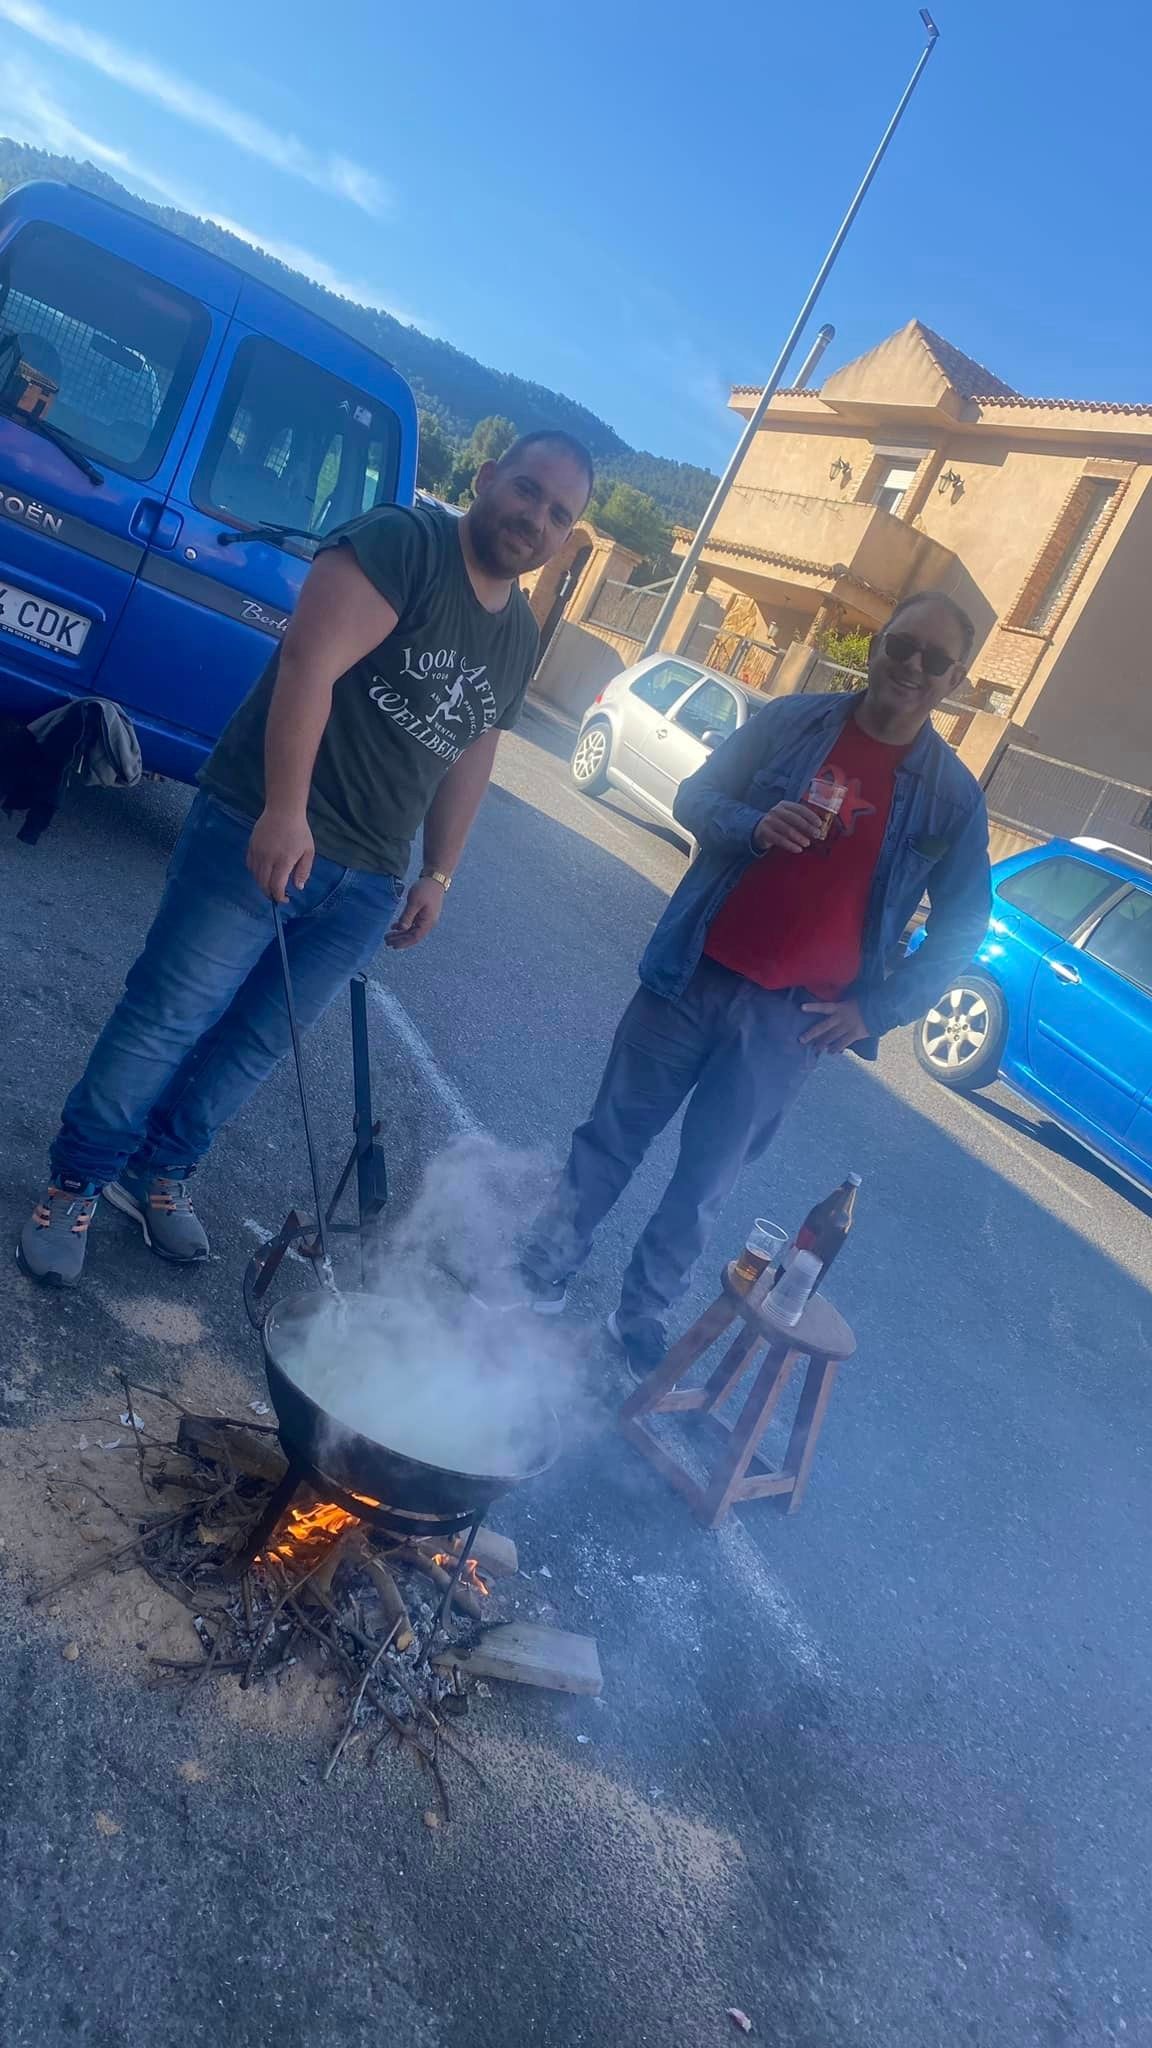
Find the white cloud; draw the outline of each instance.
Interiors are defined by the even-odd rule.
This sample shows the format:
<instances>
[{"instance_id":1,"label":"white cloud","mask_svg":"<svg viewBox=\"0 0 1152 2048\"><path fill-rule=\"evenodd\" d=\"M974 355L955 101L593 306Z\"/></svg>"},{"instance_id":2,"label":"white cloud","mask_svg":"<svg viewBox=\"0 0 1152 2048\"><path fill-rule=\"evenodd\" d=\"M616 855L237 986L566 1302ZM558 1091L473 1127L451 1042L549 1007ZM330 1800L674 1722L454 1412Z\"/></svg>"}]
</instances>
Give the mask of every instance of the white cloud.
<instances>
[{"instance_id":1,"label":"white cloud","mask_svg":"<svg viewBox=\"0 0 1152 2048\"><path fill-rule=\"evenodd\" d=\"M425 324L415 315L397 308L391 297L378 286L361 279L346 277L324 258L299 245L259 231L213 209L207 201L154 168L77 125L34 69L11 60L0 59L0 129L17 142L90 160L144 196L157 198L186 212L205 218L250 245L276 258L342 297L391 313L396 319L419 327Z\"/></svg>"},{"instance_id":2,"label":"white cloud","mask_svg":"<svg viewBox=\"0 0 1152 2048\"><path fill-rule=\"evenodd\" d=\"M0 0L0 18L45 46L84 63L106 77L197 127L222 135L239 149L282 171L346 199L373 216L382 213L390 202L389 190L372 171L343 156L320 153L289 132L282 131L111 40L40 5L34 0Z\"/></svg>"}]
</instances>

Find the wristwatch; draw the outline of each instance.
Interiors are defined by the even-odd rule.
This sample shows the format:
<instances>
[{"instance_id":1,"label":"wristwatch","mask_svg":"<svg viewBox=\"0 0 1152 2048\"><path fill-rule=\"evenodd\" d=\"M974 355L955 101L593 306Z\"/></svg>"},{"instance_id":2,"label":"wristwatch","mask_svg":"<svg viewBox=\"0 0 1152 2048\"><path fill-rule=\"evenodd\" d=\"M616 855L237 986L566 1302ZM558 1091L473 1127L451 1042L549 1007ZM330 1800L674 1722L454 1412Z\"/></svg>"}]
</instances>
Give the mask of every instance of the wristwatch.
<instances>
[{"instance_id":1,"label":"wristwatch","mask_svg":"<svg viewBox=\"0 0 1152 2048\"><path fill-rule=\"evenodd\" d=\"M421 879L430 879L439 884L446 894L452 884L452 875L433 867L424 867L421 871Z\"/></svg>"}]
</instances>

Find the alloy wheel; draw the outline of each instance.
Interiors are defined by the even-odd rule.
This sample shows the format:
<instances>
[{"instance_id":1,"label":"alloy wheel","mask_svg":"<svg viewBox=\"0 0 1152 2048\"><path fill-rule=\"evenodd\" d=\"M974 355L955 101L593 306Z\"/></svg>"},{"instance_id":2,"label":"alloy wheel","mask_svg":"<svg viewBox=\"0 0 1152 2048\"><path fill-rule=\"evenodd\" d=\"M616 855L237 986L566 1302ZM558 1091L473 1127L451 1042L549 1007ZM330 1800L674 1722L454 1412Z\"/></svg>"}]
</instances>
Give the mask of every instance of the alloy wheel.
<instances>
[{"instance_id":1,"label":"alloy wheel","mask_svg":"<svg viewBox=\"0 0 1152 2048\"><path fill-rule=\"evenodd\" d=\"M580 737L572 761L572 775L578 783L586 783L595 779L603 771L608 751L607 737L602 727L592 726Z\"/></svg>"},{"instance_id":2,"label":"alloy wheel","mask_svg":"<svg viewBox=\"0 0 1152 2048\"><path fill-rule=\"evenodd\" d=\"M931 1065L952 1072L969 1065L984 1052L993 1025L987 1001L978 991L960 986L949 990L925 1016L921 1026L921 1041L926 1058Z\"/></svg>"}]
</instances>

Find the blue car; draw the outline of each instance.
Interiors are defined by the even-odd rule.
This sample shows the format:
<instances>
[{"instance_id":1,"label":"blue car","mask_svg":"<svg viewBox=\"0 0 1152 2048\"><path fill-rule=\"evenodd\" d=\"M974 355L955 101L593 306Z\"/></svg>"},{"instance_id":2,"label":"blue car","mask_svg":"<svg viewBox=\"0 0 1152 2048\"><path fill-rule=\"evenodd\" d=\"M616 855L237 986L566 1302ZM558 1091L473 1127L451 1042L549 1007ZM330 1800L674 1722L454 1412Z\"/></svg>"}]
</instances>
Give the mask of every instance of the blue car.
<instances>
[{"instance_id":1,"label":"blue car","mask_svg":"<svg viewBox=\"0 0 1152 2048\"><path fill-rule=\"evenodd\" d=\"M380 355L216 256L134 214L70 187L44 182L17 188L0 203L0 711L27 719L91 691L121 704L136 726L146 767L191 781L229 715L263 669L287 624L319 536L383 501L411 503L415 480L418 417L410 388Z\"/></svg>"},{"instance_id":2,"label":"blue car","mask_svg":"<svg viewBox=\"0 0 1152 2048\"><path fill-rule=\"evenodd\" d=\"M915 1027L915 1051L922 1067L945 1087L975 1090L999 1076L1019 1095L1145 1189L1152 1190L1152 862L1095 840L1056 841L1001 862L993 870L993 915L973 965ZM910 942L910 951L923 940L920 932Z\"/></svg>"}]
</instances>

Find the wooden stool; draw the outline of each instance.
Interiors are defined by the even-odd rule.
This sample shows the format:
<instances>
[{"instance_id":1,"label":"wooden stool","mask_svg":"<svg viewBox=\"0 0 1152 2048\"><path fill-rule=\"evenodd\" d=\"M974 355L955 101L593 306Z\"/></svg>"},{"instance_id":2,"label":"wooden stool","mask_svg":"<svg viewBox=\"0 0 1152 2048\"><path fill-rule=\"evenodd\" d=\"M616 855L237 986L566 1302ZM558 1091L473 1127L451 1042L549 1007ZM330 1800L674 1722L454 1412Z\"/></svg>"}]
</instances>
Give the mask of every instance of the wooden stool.
<instances>
[{"instance_id":1,"label":"wooden stool","mask_svg":"<svg viewBox=\"0 0 1152 2048\"><path fill-rule=\"evenodd\" d=\"M621 1431L685 1497L705 1526L718 1527L736 1501L779 1495L781 1510L794 1514L801 1504L839 1365L855 1354L855 1337L845 1321L821 1294L810 1298L797 1325L786 1326L765 1302L754 1308L732 1283L730 1266L722 1276L722 1293L639 1386L619 1412ZM652 1413L705 1414L729 1432L729 1441L706 1486L700 1486L639 1420ZM757 1447L799 1359L807 1356L809 1363L782 1469L774 1473L757 1457ZM679 1388L678 1382L738 1318L741 1326L708 1380L701 1387ZM718 1414L752 1361L761 1342L767 1346L740 1416L731 1425Z\"/></svg>"}]
</instances>

